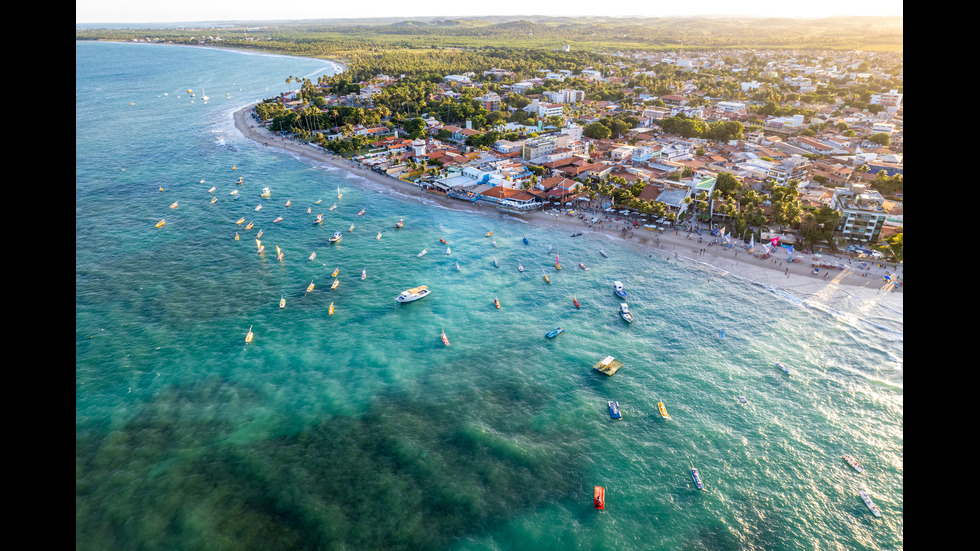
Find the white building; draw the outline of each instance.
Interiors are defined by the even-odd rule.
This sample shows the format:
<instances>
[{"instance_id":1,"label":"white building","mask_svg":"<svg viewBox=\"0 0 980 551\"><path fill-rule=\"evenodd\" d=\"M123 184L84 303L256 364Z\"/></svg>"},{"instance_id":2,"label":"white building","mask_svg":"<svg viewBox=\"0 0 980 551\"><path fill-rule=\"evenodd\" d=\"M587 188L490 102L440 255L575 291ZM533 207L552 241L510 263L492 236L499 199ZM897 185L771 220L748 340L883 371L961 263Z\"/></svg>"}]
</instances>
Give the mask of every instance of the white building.
<instances>
[{"instance_id":1,"label":"white building","mask_svg":"<svg viewBox=\"0 0 980 551\"><path fill-rule=\"evenodd\" d=\"M888 213L883 209L884 199L877 191L869 190L865 185L848 183L843 188L834 188L834 193L831 204L834 209L842 213L842 220L837 229L846 239L864 242L877 242Z\"/></svg>"}]
</instances>

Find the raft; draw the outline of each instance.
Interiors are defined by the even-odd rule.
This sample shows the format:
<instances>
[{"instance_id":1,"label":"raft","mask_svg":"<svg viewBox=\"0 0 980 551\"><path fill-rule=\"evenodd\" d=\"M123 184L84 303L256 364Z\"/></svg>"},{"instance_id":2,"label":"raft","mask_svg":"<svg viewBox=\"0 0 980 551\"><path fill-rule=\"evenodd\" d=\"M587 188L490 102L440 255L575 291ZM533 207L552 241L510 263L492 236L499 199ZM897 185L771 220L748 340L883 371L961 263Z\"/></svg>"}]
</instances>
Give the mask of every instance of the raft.
<instances>
[{"instance_id":1,"label":"raft","mask_svg":"<svg viewBox=\"0 0 980 551\"><path fill-rule=\"evenodd\" d=\"M618 369L624 365L623 363L610 356L606 356L606 357L593 365L593 370L603 373L609 376L613 375Z\"/></svg>"},{"instance_id":2,"label":"raft","mask_svg":"<svg viewBox=\"0 0 980 551\"><path fill-rule=\"evenodd\" d=\"M594 486L594 508L600 510L604 510L605 494L605 488L598 486Z\"/></svg>"}]
</instances>

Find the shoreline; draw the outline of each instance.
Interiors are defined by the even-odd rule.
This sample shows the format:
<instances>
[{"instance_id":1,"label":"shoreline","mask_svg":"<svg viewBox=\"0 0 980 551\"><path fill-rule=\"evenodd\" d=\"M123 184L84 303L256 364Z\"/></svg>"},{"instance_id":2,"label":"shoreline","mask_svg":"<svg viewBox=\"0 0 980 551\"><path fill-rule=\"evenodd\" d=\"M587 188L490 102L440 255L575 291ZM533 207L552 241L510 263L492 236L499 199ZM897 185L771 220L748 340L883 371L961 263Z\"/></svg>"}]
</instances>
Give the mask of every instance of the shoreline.
<instances>
[{"instance_id":1,"label":"shoreline","mask_svg":"<svg viewBox=\"0 0 980 551\"><path fill-rule=\"evenodd\" d=\"M504 213L492 208L484 210L477 206L480 214L520 220L535 226L582 234L583 239L611 239L630 246L638 253L666 261L685 261L700 269L706 269L718 278L731 276L769 287L778 287L797 294L803 299L825 294L827 287L858 287L879 293L903 293L903 287L884 280L883 275L901 276L903 268L871 261L865 262L840 255L823 255L818 261L798 251L792 256L802 262L789 262L787 250L778 246L767 260L747 251L740 245L727 250L721 245L709 245L713 239L707 232L703 235L666 231L648 231L639 227L624 236L621 230L625 223L605 219L593 227L585 220L551 211L538 210L523 214ZM363 177L406 196L424 198L449 209L472 211L473 205L454 199L426 192L416 186L377 173L357 163L305 143L275 136L251 117L252 103L235 111L233 115L235 126L244 137L268 147L274 147ZM815 275L813 264L846 265L843 269L821 269ZM581 212L593 212L590 207Z\"/></svg>"}]
</instances>

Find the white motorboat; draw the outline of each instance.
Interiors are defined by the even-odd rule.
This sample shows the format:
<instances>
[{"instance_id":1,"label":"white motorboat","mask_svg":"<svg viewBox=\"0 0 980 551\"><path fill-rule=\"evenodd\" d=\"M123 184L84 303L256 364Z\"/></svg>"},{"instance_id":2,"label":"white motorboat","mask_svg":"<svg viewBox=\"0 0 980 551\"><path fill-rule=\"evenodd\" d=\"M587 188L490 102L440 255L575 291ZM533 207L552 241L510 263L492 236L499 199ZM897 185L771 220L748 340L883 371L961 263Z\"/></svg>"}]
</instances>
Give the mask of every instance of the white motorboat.
<instances>
[{"instance_id":1,"label":"white motorboat","mask_svg":"<svg viewBox=\"0 0 980 551\"><path fill-rule=\"evenodd\" d=\"M633 315L629 312L629 308L627 303L621 303L620 309L620 313L624 320L629 323L633 323Z\"/></svg>"},{"instance_id":2,"label":"white motorboat","mask_svg":"<svg viewBox=\"0 0 980 551\"><path fill-rule=\"evenodd\" d=\"M623 287L623 284L619 281L614 281L614 290L615 294L621 298L626 299L627 295Z\"/></svg>"},{"instance_id":3,"label":"white motorboat","mask_svg":"<svg viewBox=\"0 0 980 551\"><path fill-rule=\"evenodd\" d=\"M429 290L427 286L420 286L403 291L395 300L403 303L415 301L429 295L431 291Z\"/></svg>"}]
</instances>

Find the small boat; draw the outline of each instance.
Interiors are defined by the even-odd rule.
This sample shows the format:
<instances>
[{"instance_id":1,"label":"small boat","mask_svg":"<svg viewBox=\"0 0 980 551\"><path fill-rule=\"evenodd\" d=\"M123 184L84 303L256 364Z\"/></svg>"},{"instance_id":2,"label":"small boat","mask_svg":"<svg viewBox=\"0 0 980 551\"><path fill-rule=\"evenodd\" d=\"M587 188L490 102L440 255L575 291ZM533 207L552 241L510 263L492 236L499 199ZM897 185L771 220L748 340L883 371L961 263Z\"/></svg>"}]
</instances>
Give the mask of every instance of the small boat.
<instances>
[{"instance_id":1,"label":"small boat","mask_svg":"<svg viewBox=\"0 0 980 551\"><path fill-rule=\"evenodd\" d=\"M244 223L245 222L245 218L243 217L236 222L236 225L240 225Z\"/></svg>"},{"instance_id":2,"label":"small boat","mask_svg":"<svg viewBox=\"0 0 980 551\"><path fill-rule=\"evenodd\" d=\"M719 339L724 339L725 337L725 333L726 333L725 329L722 329L719 335Z\"/></svg>"},{"instance_id":3,"label":"small boat","mask_svg":"<svg viewBox=\"0 0 980 551\"><path fill-rule=\"evenodd\" d=\"M623 288L623 284L619 281L614 281L614 290L615 294L621 298L626 299L627 295Z\"/></svg>"},{"instance_id":4,"label":"small boat","mask_svg":"<svg viewBox=\"0 0 980 551\"><path fill-rule=\"evenodd\" d=\"M440 238L440 242L443 244L447 244L446 240L444 238Z\"/></svg>"},{"instance_id":5,"label":"small boat","mask_svg":"<svg viewBox=\"0 0 980 551\"><path fill-rule=\"evenodd\" d=\"M441 339L445 346L449 346L450 344L448 339L443 329L441 333Z\"/></svg>"},{"instance_id":6,"label":"small boat","mask_svg":"<svg viewBox=\"0 0 980 551\"><path fill-rule=\"evenodd\" d=\"M446 251L446 255L450 255L451 253L451 248L449 247L447 247Z\"/></svg>"},{"instance_id":7,"label":"small boat","mask_svg":"<svg viewBox=\"0 0 980 551\"><path fill-rule=\"evenodd\" d=\"M704 484L698 471L696 468L692 467L691 470L691 474L699 490L704 490Z\"/></svg>"},{"instance_id":8,"label":"small boat","mask_svg":"<svg viewBox=\"0 0 980 551\"><path fill-rule=\"evenodd\" d=\"M354 226L355 228L354 224L350 224L352 225L350 226L348 231L351 232L355 231L354 230Z\"/></svg>"},{"instance_id":9,"label":"small boat","mask_svg":"<svg viewBox=\"0 0 980 551\"><path fill-rule=\"evenodd\" d=\"M860 489L859 494L862 499L866 505L872 512L876 517L881 517L880 511L876 505L872 501L866 489Z\"/></svg>"},{"instance_id":10,"label":"small boat","mask_svg":"<svg viewBox=\"0 0 980 551\"><path fill-rule=\"evenodd\" d=\"M779 362L776 362L776 366L778 367L784 372L788 375L791 375L791 372L784 366Z\"/></svg>"},{"instance_id":11,"label":"small boat","mask_svg":"<svg viewBox=\"0 0 980 551\"><path fill-rule=\"evenodd\" d=\"M485 237L490 237L493 233L493 231L490 231L485 234Z\"/></svg>"},{"instance_id":12,"label":"small boat","mask_svg":"<svg viewBox=\"0 0 980 551\"><path fill-rule=\"evenodd\" d=\"M546 282L550 284L551 283L550 278L546 275L548 274L544 274L543 277Z\"/></svg>"},{"instance_id":13,"label":"small boat","mask_svg":"<svg viewBox=\"0 0 980 551\"><path fill-rule=\"evenodd\" d=\"M282 221L283 219L283 217L281 216L279 216L273 220L273 223L278 223Z\"/></svg>"},{"instance_id":14,"label":"small boat","mask_svg":"<svg viewBox=\"0 0 980 551\"><path fill-rule=\"evenodd\" d=\"M497 247L497 245L494 237L492 240L492 245L493 247Z\"/></svg>"},{"instance_id":15,"label":"small boat","mask_svg":"<svg viewBox=\"0 0 980 551\"><path fill-rule=\"evenodd\" d=\"M335 290L339 285L339 279L335 279L332 284L331 286L331 290Z\"/></svg>"},{"instance_id":16,"label":"small boat","mask_svg":"<svg viewBox=\"0 0 980 551\"><path fill-rule=\"evenodd\" d=\"M283 256L284 256L279 246L277 244L276 248L276 252L277 252L276 256L276 260L281 262L283 260Z\"/></svg>"},{"instance_id":17,"label":"small boat","mask_svg":"<svg viewBox=\"0 0 980 551\"><path fill-rule=\"evenodd\" d=\"M604 257L608 258L608 256L606 252L602 249L600 247L600 249L599 253Z\"/></svg>"},{"instance_id":18,"label":"small boat","mask_svg":"<svg viewBox=\"0 0 980 551\"><path fill-rule=\"evenodd\" d=\"M396 223L394 227L397 228L402 228L404 225L404 220L400 218L399 222Z\"/></svg>"},{"instance_id":19,"label":"small boat","mask_svg":"<svg viewBox=\"0 0 980 551\"><path fill-rule=\"evenodd\" d=\"M495 297L494 302L495 307L498 309L500 309L500 303L497 297Z\"/></svg>"},{"instance_id":20,"label":"small boat","mask_svg":"<svg viewBox=\"0 0 980 551\"><path fill-rule=\"evenodd\" d=\"M337 197L339 201L342 197L342 195L340 187L338 185L338 195Z\"/></svg>"},{"instance_id":21,"label":"small boat","mask_svg":"<svg viewBox=\"0 0 980 551\"><path fill-rule=\"evenodd\" d=\"M627 303L621 303L620 310L619 310L622 318L629 323L633 323L633 317L629 310Z\"/></svg>"},{"instance_id":22,"label":"small boat","mask_svg":"<svg viewBox=\"0 0 980 551\"><path fill-rule=\"evenodd\" d=\"M322 203L322 199L318 199L318 200L314 202L314 205L318 205Z\"/></svg>"},{"instance_id":23,"label":"small boat","mask_svg":"<svg viewBox=\"0 0 980 551\"><path fill-rule=\"evenodd\" d=\"M548 338L552 339L563 333L565 330L561 327L556 327L556 328L549 332L544 335Z\"/></svg>"},{"instance_id":24,"label":"small boat","mask_svg":"<svg viewBox=\"0 0 980 551\"><path fill-rule=\"evenodd\" d=\"M669 418L664 404L661 400L661 402L658 402L658 408L662 418L667 419Z\"/></svg>"},{"instance_id":25,"label":"small boat","mask_svg":"<svg viewBox=\"0 0 980 551\"><path fill-rule=\"evenodd\" d=\"M578 301L576 297L573 297L573 303L576 308L581 308L580 302Z\"/></svg>"},{"instance_id":26,"label":"small boat","mask_svg":"<svg viewBox=\"0 0 980 551\"><path fill-rule=\"evenodd\" d=\"M342 238L342 233L338 230L333 236L328 239L329 243L334 243L340 241Z\"/></svg>"},{"instance_id":27,"label":"small boat","mask_svg":"<svg viewBox=\"0 0 980 551\"><path fill-rule=\"evenodd\" d=\"M171 204L169 208L174 209L178 208L178 202L175 201L175 202Z\"/></svg>"},{"instance_id":28,"label":"small boat","mask_svg":"<svg viewBox=\"0 0 980 551\"><path fill-rule=\"evenodd\" d=\"M588 267L585 266L584 263L579 263L579 267L584 270L588 270Z\"/></svg>"},{"instance_id":29,"label":"small boat","mask_svg":"<svg viewBox=\"0 0 980 551\"><path fill-rule=\"evenodd\" d=\"M262 245L260 240L256 239L257 251L258 254L262 254L264 251L265 247Z\"/></svg>"},{"instance_id":30,"label":"small boat","mask_svg":"<svg viewBox=\"0 0 980 551\"><path fill-rule=\"evenodd\" d=\"M236 241L240 239L240 237L238 233L236 232L234 240L235 239Z\"/></svg>"},{"instance_id":31,"label":"small boat","mask_svg":"<svg viewBox=\"0 0 980 551\"><path fill-rule=\"evenodd\" d=\"M622 415L619 406L618 402L614 401L608 401L609 412L612 419L621 419Z\"/></svg>"},{"instance_id":32,"label":"small boat","mask_svg":"<svg viewBox=\"0 0 980 551\"><path fill-rule=\"evenodd\" d=\"M291 205L291 200L287 200L286 204L285 202L285 207L290 207Z\"/></svg>"},{"instance_id":33,"label":"small boat","mask_svg":"<svg viewBox=\"0 0 980 551\"><path fill-rule=\"evenodd\" d=\"M522 239L523 243L526 245L530 244L529 243L525 235Z\"/></svg>"},{"instance_id":34,"label":"small boat","mask_svg":"<svg viewBox=\"0 0 980 551\"><path fill-rule=\"evenodd\" d=\"M620 361L616 360L613 356L607 356L593 365L593 370L611 376L617 372L624 364Z\"/></svg>"},{"instance_id":35,"label":"small boat","mask_svg":"<svg viewBox=\"0 0 980 551\"><path fill-rule=\"evenodd\" d=\"M212 197L212 199L210 201L211 204L213 204L217 202L217 197Z\"/></svg>"},{"instance_id":36,"label":"small boat","mask_svg":"<svg viewBox=\"0 0 980 551\"><path fill-rule=\"evenodd\" d=\"M237 199L238 193L239 193L237 189L233 189L229 194L236 197Z\"/></svg>"},{"instance_id":37,"label":"small boat","mask_svg":"<svg viewBox=\"0 0 980 551\"><path fill-rule=\"evenodd\" d=\"M359 216L363 215L366 211L366 209L361 209L357 214L357 216Z\"/></svg>"},{"instance_id":38,"label":"small boat","mask_svg":"<svg viewBox=\"0 0 980 551\"><path fill-rule=\"evenodd\" d=\"M307 214L311 214L311 207L308 207L307 212Z\"/></svg>"},{"instance_id":39,"label":"small boat","mask_svg":"<svg viewBox=\"0 0 980 551\"><path fill-rule=\"evenodd\" d=\"M323 214L318 214L316 218L312 223L314 225L321 224L323 220Z\"/></svg>"},{"instance_id":40,"label":"small boat","mask_svg":"<svg viewBox=\"0 0 980 551\"><path fill-rule=\"evenodd\" d=\"M251 343L254 337L254 335L252 331L252 326L250 326L250 328L248 332L247 333L245 340L246 344Z\"/></svg>"},{"instance_id":41,"label":"small boat","mask_svg":"<svg viewBox=\"0 0 980 551\"><path fill-rule=\"evenodd\" d=\"M362 269L361 279L363 280L366 279L366 269Z\"/></svg>"},{"instance_id":42,"label":"small boat","mask_svg":"<svg viewBox=\"0 0 980 551\"><path fill-rule=\"evenodd\" d=\"M309 261L311 261L315 260L316 256L316 252L314 250L313 254L312 252L309 258Z\"/></svg>"},{"instance_id":43,"label":"small boat","mask_svg":"<svg viewBox=\"0 0 980 551\"><path fill-rule=\"evenodd\" d=\"M265 187L260 194L260 197L265 198L267 198L271 196L271 192L269 188Z\"/></svg>"},{"instance_id":44,"label":"small boat","mask_svg":"<svg viewBox=\"0 0 980 551\"><path fill-rule=\"evenodd\" d=\"M334 313L334 302L331 302L328 309L328 315L333 315Z\"/></svg>"},{"instance_id":45,"label":"small boat","mask_svg":"<svg viewBox=\"0 0 980 551\"><path fill-rule=\"evenodd\" d=\"M376 240L380 240L382 235L382 232L379 231L376 237Z\"/></svg>"},{"instance_id":46,"label":"small boat","mask_svg":"<svg viewBox=\"0 0 980 551\"><path fill-rule=\"evenodd\" d=\"M858 472L861 473L863 472L863 469L857 462L853 457L846 453L842 455L842 456L845 461Z\"/></svg>"},{"instance_id":47,"label":"small boat","mask_svg":"<svg viewBox=\"0 0 980 551\"><path fill-rule=\"evenodd\" d=\"M420 286L403 291L395 300L402 303L416 301L429 295L431 291L429 290L427 286Z\"/></svg>"},{"instance_id":48,"label":"small boat","mask_svg":"<svg viewBox=\"0 0 980 551\"><path fill-rule=\"evenodd\" d=\"M523 272L524 270L523 266L519 262L518 268L519 272Z\"/></svg>"},{"instance_id":49,"label":"small boat","mask_svg":"<svg viewBox=\"0 0 980 551\"><path fill-rule=\"evenodd\" d=\"M583 233L579 232L580 233L575 233L571 235L571 237L575 237L583 235Z\"/></svg>"},{"instance_id":50,"label":"small boat","mask_svg":"<svg viewBox=\"0 0 980 551\"><path fill-rule=\"evenodd\" d=\"M240 185L244 183L244 177L239 177L237 181L236 180L236 184ZM233 171L235 168L236 167L233 167Z\"/></svg>"},{"instance_id":51,"label":"small boat","mask_svg":"<svg viewBox=\"0 0 980 551\"><path fill-rule=\"evenodd\" d=\"M158 223L155 224L155 228L159 228L165 225L165 219L161 219Z\"/></svg>"},{"instance_id":52,"label":"small boat","mask_svg":"<svg viewBox=\"0 0 980 551\"><path fill-rule=\"evenodd\" d=\"M262 229L260 229L258 233L256 235L256 239L261 238L262 234L264 233Z\"/></svg>"},{"instance_id":53,"label":"small boat","mask_svg":"<svg viewBox=\"0 0 980 551\"><path fill-rule=\"evenodd\" d=\"M286 301L285 301L284 297L281 296L281 299L279 303L279 308L281 309L285 308Z\"/></svg>"},{"instance_id":54,"label":"small boat","mask_svg":"<svg viewBox=\"0 0 980 551\"><path fill-rule=\"evenodd\" d=\"M254 227L254 222L250 222L246 225L245 229L247 230L252 229L253 225Z\"/></svg>"},{"instance_id":55,"label":"small boat","mask_svg":"<svg viewBox=\"0 0 980 551\"><path fill-rule=\"evenodd\" d=\"M420 253L417 254L418 257L421 257L427 254L427 249L423 249Z\"/></svg>"},{"instance_id":56,"label":"small boat","mask_svg":"<svg viewBox=\"0 0 980 551\"><path fill-rule=\"evenodd\" d=\"M459 265L457 261L455 264L455 268L457 272L460 272L461 270Z\"/></svg>"},{"instance_id":57,"label":"small boat","mask_svg":"<svg viewBox=\"0 0 980 551\"><path fill-rule=\"evenodd\" d=\"M600 486L594 486L594 508L600 510L604 510L605 498L605 488Z\"/></svg>"},{"instance_id":58,"label":"small boat","mask_svg":"<svg viewBox=\"0 0 980 551\"><path fill-rule=\"evenodd\" d=\"M307 293L311 292L314 288L315 286L313 281L311 281L311 282L309 285L306 289L306 293Z\"/></svg>"},{"instance_id":59,"label":"small boat","mask_svg":"<svg viewBox=\"0 0 980 551\"><path fill-rule=\"evenodd\" d=\"M337 276L339 272L339 267L332 272L331 277L337 277Z\"/></svg>"},{"instance_id":60,"label":"small boat","mask_svg":"<svg viewBox=\"0 0 980 551\"><path fill-rule=\"evenodd\" d=\"M743 396L739 396L737 397L738 401L742 404L746 404L747 403L747 399Z\"/></svg>"},{"instance_id":61,"label":"small boat","mask_svg":"<svg viewBox=\"0 0 980 551\"><path fill-rule=\"evenodd\" d=\"M495 256L493 258L493 264L495 267L499 267L499 264Z\"/></svg>"},{"instance_id":62,"label":"small boat","mask_svg":"<svg viewBox=\"0 0 980 551\"><path fill-rule=\"evenodd\" d=\"M213 193L216 189L216 186L212 186L208 191L209 193Z\"/></svg>"},{"instance_id":63,"label":"small boat","mask_svg":"<svg viewBox=\"0 0 980 551\"><path fill-rule=\"evenodd\" d=\"M338 205L334 204L327 210L330 211L331 211L337 208L337 206Z\"/></svg>"}]
</instances>

